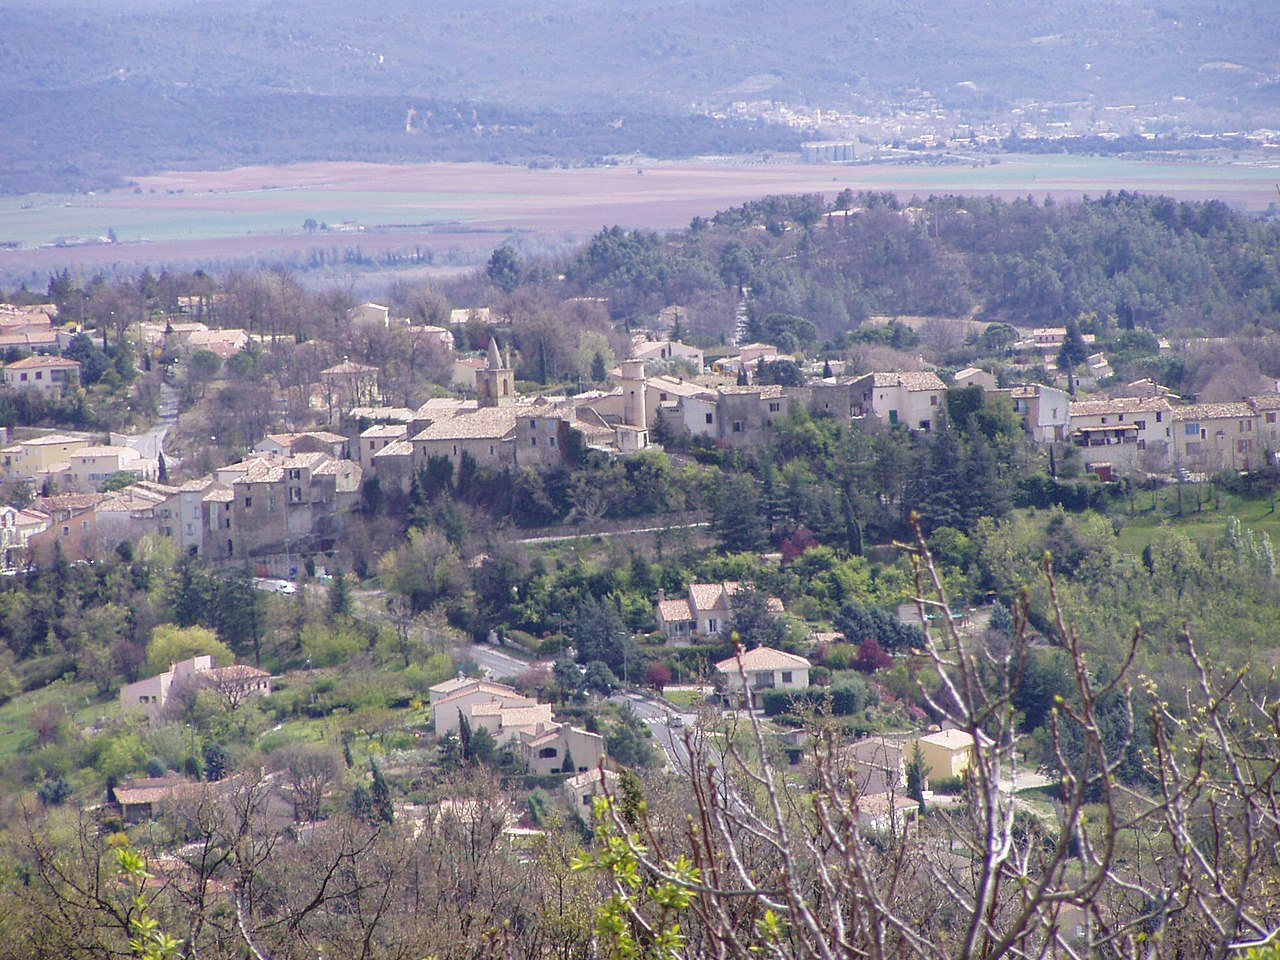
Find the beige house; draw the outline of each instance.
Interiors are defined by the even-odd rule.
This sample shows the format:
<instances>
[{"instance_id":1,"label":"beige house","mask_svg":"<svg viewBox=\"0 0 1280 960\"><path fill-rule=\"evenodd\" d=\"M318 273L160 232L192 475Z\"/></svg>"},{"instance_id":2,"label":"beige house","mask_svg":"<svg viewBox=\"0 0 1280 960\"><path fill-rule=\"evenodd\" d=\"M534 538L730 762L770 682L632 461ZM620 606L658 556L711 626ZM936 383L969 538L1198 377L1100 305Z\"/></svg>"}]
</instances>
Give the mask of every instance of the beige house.
<instances>
[{"instance_id":1,"label":"beige house","mask_svg":"<svg viewBox=\"0 0 1280 960\"><path fill-rule=\"evenodd\" d=\"M156 466L154 461L143 459L132 447L113 445L94 445L79 449L71 453L65 471L57 471L57 464L49 470L50 477L55 478L64 489L90 491L99 489L104 481L117 473L130 473L141 479L146 479L154 475Z\"/></svg>"},{"instance_id":2,"label":"beige house","mask_svg":"<svg viewBox=\"0 0 1280 960\"><path fill-rule=\"evenodd\" d=\"M140 706L152 720L161 713L177 685L186 683L208 685L221 695L237 703L249 696L265 696L271 693L271 677L267 672L247 665L234 665L219 668L214 666L211 656L201 655L174 664L164 673L128 684L120 690L120 701L127 706Z\"/></svg>"},{"instance_id":3,"label":"beige house","mask_svg":"<svg viewBox=\"0 0 1280 960\"><path fill-rule=\"evenodd\" d=\"M50 521L49 515L40 510L30 509L18 509L11 506L0 506L0 567L11 570L26 564L30 541L32 537L48 528Z\"/></svg>"},{"instance_id":4,"label":"beige house","mask_svg":"<svg viewBox=\"0 0 1280 960\"><path fill-rule=\"evenodd\" d=\"M162 711L168 700L174 684L193 680L200 674L213 669L213 658L207 654L172 664L168 671L124 686L119 693L121 702L126 706L140 706L153 720Z\"/></svg>"},{"instance_id":5,"label":"beige house","mask_svg":"<svg viewBox=\"0 0 1280 960\"><path fill-rule=\"evenodd\" d=\"M538 734L521 734L521 746L527 769L534 775L547 775L560 772L581 773L598 769L606 757L603 736L563 723L556 723ZM565 769L567 764L573 769Z\"/></svg>"},{"instance_id":6,"label":"beige house","mask_svg":"<svg viewBox=\"0 0 1280 960\"><path fill-rule=\"evenodd\" d=\"M1172 421L1173 405L1164 396L1142 397L1132 397L1076 401L1069 404L1070 431L1071 443L1080 448L1086 466L1107 461L1120 469L1133 469L1144 455L1163 464L1169 455L1172 442Z\"/></svg>"},{"instance_id":7,"label":"beige house","mask_svg":"<svg viewBox=\"0 0 1280 960\"><path fill-rule=\"evenodd\" d=\"M934 779L962 776L972 763L974 748L974 739L969 733L956 729L949 729L921 736L905 746L906 755L911 756L915 744L919 744L922 758L929 776Z\"/></svg>"},{"instance_id":8,"label":"beige house","mask_svg":"<svg viewBox=\"0 0 1280 960\"><path fill-rule=\"evenodd\" d=\"M405 439L407 432L407 425L403 423L386 423L372 425L360 433L354 444L355 458L365 470L373 470L375 454L394 442Z\"/></svg>"},{"instance_id":9,"label":"beige house","mask_svg":"<svg viewBox=\"0 0 1280 960\"><path fill-rule=\"evenodd\" d=\"M1263 447L1261 426L1265 425L1265 410L1262 425L1255 407L1245 400L1240 402L1196 404L1177 407L1172 410L1172 466L1198 472L1212 472L1225 469L1247 470L1259 462Z\"/></svg>"},{"instance_id":10,"label":"beige house","mask_svg":"<svg viewBox=\"0 0 1280 960\"><path fill-rule=\"evenodd\" d=\"M568 778L562 786L562 793L572 809L576 811L581 818L589 822L591 820L594 798L607 790L611 794L616 796L621 776L612 770L591 769Z\"/></svg>"},{"instance_id":11,"label":"beige house","mask_svg":"<svg viewBox=\"0 0 1280 960\"><path fill-rule=\"evenodd\" d=\"M739 704L749 703L751 707L759 709L763 693L770 690L802 690L808 688L810 663L806 658L768 647L759 647L721 661L715 665L730 703Z\"/></svg>"},{"instance_id":12,"label":"beige house","mask_svg":"<svg viewBox=\"0 0 1280 960\"><path fill-rule=\"evenodd\" d=\"M0 465L7 476L34 480L47 472L54 464L69 463L71 454L91 445L88 439L60 434L51 434L18 442L0 450Z\"/></svg>"},{"instance_id":13,"label":"beige house","mask_svg":"<svg viewBox=\"0 0 1280 960\"><path fill-rule=\"evenodd\" d=\"M739 581L726 581L719 583L690 583L687 597L668 601L663 590L659 590L655 613L658 629L665 634L670 642L677 644L687 643L697 636L711 636L722 632L732 613L732 597L745 586ZM772 597L767 600L770 610L776 613L785 613L781 599Z\"/></svg>"},{"instance_id":14,"label":"beige house","mask_svg":"<svg viewBox=\"0 0 1280 960\"><path fill-rule=\"evenodd\" d=\"M437 685L443 692L438 695L435 687L431 689L432 715L437 736L458 735L461 727L461 719L466 718L470 724L477 708L484 708L486 715L493 716L492 708L509 709L524 709L538 706L536 699L524 696L509 686L488 681L468 679L464 684L446 680L445 685Z\"/></svg>"},{"instance_id":15,"label":"beige house","mask_svg":"<svg viewBox=\"0 0 1280 960\"><path fill-rule=\"evenodd\" d=\"M5 385L14 390L35 390L47 395L58 394L76 389L79 385L80 363L76 360L44 356L31 356L5 366L1 374Z\"/></svg>"},{"instance_id":16,"label":"beige house","mask_svg":"<svg viewBox=\"0 0 1280 960\"><path fill-rule=\"evenodd\" d=\"M986 392L997 390L997 382L995 376L988 371L972 367L959 370L954 376L954 383L958 386L978 386Z\"/></svg>"},{"instance_id":17,"label":"beige house","mask_svg":"<svg viewBox=\"0 0 1280 960\"><path fill-rule=\"evenodd\" d=\"M685 361L693 367L695 373L702 373L705 363L704 354L702 350L677 340L650 340L638 339L632 342L631 359L657 363L668 363L672 361Z\"/></svg>"}]
</instances>

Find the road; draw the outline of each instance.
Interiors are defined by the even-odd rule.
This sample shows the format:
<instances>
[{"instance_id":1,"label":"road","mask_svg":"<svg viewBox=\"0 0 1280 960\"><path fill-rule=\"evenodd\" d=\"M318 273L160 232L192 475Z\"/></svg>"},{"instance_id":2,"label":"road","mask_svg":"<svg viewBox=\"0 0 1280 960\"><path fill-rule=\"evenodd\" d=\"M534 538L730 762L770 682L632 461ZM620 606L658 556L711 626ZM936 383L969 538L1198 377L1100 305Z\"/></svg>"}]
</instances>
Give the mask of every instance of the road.
<instances>
[{"instance_id":1,"label":"road","mask_svg":"<svg viewBox=\"0 0 1280 960\"><path fill-rule=\"evenodd\" d=\"M490 645L478 644L468 647L468 653L477 665L488 672L493 679L515 676L528 670L543 667L551 667L549 662L523 660Z\"/></svg>"},{"instance_id":2,"label":"road","mask_svg":"<svg viewBox=\"0 0 1280 960\"><path fill-rule=\"evenodd\" d=\"M139 456L145 459L156 460L163 449L163 443L168 432L177 421L178 411L178 401L175 389L163 381L160 386L159 417L155 425L134 436L116 435L118 439L123 439L124 443L138 452ZM166 455L166 459L170 465L177 464L175 460Z\"/></svg>"},{"instance_id":3,"label":"road","mask_svg":"<svg viewBox=\"0 0 1280 960\"><path fill-rule=\"evenodd\" d=\"M633 692L625 692L610 697L611 702L630 705L638 717L651 728L655 740L662 749L671 768L680 773L687 775L690 769L690 756L684 740L684 724L692 722L696 719L695 715L674 713L668 705L656 699ZM669 722L678 717L675 725Z\"/></svg>"}]
</instances>

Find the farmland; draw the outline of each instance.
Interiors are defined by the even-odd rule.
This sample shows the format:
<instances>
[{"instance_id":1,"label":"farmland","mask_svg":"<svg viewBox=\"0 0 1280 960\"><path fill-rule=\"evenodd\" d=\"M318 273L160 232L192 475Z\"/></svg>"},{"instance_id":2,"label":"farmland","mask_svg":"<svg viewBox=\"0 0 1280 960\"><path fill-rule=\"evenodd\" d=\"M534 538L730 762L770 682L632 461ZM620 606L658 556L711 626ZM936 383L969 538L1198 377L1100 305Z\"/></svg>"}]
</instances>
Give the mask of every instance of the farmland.
<instances>
[{"instance_id":1,"label":"farmland","mask_svg":"<svg viewBox=\"0 0 1280 960\"><path fill-rule=\"evenodd\" d=\"M61 266L127 270L146 264L285 262L300 266L350 249L373 261L397 252L437 267L466 265L482 260L492 248L511 238L532 249L552 249L584 239L603 225L668 229L756 197L779 193L836 192L845 188L893 191L904 196L953 193L1069 198L1125 189L1189 199L1218 198L1243 209L1261 211L1275 199L1275 166L1162 162L1054 155L926 164L889 163L829 166L723 160L544 169L487 164L417 164L319 163L209 171L177 171L137 178L130 189L75 195L34 195L0 198L0 262L0 280L36 279ZM97 242L112 232L118 243Z\"/></svg>"}]
</instances>

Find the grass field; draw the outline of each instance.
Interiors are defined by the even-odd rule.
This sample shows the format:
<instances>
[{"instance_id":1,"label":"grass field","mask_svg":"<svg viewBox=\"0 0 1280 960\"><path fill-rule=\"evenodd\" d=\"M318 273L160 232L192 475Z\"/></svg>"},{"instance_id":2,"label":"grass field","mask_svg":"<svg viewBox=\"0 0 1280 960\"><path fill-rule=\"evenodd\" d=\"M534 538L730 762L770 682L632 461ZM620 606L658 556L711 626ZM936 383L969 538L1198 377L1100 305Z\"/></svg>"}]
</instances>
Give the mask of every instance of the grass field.
<instances>
[{"instance_id":1,"label":"grass field","mask_svg":"<svg viewBox=\"0 0 1280 960\"><path fill-rule=\"evenodd\" d=\"M1211 493L1208 485L1186 484L1183 490L1183 511L1181 517L1177 513L1177 494L1175 486L1160 490L1154 501L1152 492L1139 493L1135 499L1136 514L1125 516L1124 525L1118 536L1121 549L1128 553L1138 554L1165 529L1176 528L1192 539L1201 543L1222 538L1229 517L1236 516L1244 528L1253 530L1256 535L1267 533L1274 542L1280 542L1280 510L1272 500L1247 500L1225 492ZM1199 494L1199 506L1197 510L1197 487L1201 487Z\"/></svg>"},{"instance_id":2,"label":"grass field","mask_svg":"<svg viewBox=\"0 0 1280 960\"><path fill-rule=\"evenodd\" d=\"M1165 194L1181 199L1219 198L1244 209L1263 210L1275 197L1276 166L1138 161L1113 158L1040 155L971 163L830 165L713 160L541 170L492 164L422 164L395 166L359 163L319 163L213 171L177 171L139 178L133 188L91 194L0 197L0 242L17 246L0 251L0 280L77 265L87 268L307 255L308 251L357 246L372 254L421 246L455 251L456 259L481 258L509 236L524 235L547 245L581 241L606 224L672 230L691 220L768 194L818 192L831 196L845 188L896 192L903 196L954 193L1065 199L1123 189ZM69 237L96 240L113 230L119 242L67 247L47 246ZM303 232L305 220L348 226L349 232Z\"/></svg>"}]
</instances>

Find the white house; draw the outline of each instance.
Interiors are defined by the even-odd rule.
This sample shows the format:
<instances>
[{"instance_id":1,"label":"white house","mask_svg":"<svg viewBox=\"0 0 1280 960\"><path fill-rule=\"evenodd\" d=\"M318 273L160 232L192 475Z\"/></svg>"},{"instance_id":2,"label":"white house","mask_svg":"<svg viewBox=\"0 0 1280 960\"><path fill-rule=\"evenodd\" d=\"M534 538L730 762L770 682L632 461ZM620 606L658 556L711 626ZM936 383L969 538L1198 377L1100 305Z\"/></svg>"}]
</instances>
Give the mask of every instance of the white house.
<instances>
[{"instance_id":1,"label":"white house","mask_svg":"<svg viewBox=\"0 0 1280 960\"><path fill-rule=\"evenodd\" d=\"M854 418L873 416L890 425L903 425L909 429L927 432L937 428L945 407L946 384L933 372L881 372L868 374L855 380L851 386L853 413Z\"/></svg>"},{"instance_id":2,"label":"white house","mask_svg":"<svg viewBox=\"0 0 1280 960\"><path fill-rule=\"evenodd\" d=\"M760 708L763 692L774 689L799 691L808 688L810 663L806 658L768 647L759 647L716 663L716 669L722 679L725 691L731 702L744 703L749 691L751 707Z\"/></svg>"}]
</instances>

